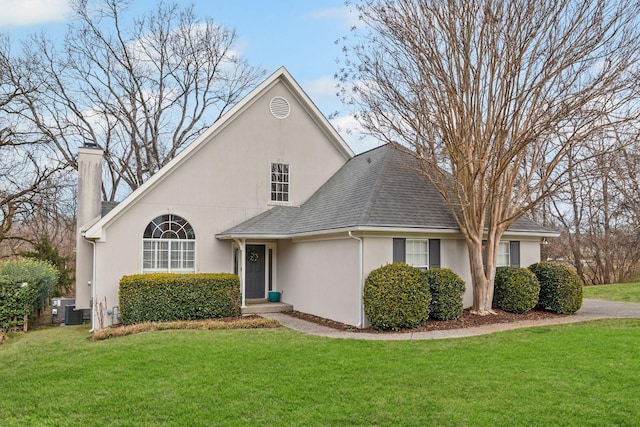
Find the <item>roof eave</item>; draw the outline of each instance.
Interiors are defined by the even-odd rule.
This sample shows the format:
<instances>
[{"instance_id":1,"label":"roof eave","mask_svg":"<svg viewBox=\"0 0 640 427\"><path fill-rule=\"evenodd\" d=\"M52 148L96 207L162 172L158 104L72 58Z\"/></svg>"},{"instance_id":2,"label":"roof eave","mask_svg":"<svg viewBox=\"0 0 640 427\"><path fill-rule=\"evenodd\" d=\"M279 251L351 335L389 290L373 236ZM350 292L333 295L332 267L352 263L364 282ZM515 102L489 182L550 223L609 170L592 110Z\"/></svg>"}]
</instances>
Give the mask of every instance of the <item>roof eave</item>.
<instances>
[{"instance_id":1,"label":"roof eave","mask_svg":"<svg viewBox=\"0 0 640 427\"><path fill-rule=\"evenodd\" d=\"M408 234L414 233L429 234L444 234L449 235L460 234L460 230L456 228L409 227L405 226L398 226L386 225L384 226L353 226L294 233L267 233L263 234L257 233L222 233L215 236L218 239L223 240L244 239L269 240L276 240L300 238L331 234L338 234L352 232L378 232ZM527 237L558 237L560 233L549 231L537 231L533 230L513 231L508 231L504 233L510 236Z\"/></svg>"}]
</instances>

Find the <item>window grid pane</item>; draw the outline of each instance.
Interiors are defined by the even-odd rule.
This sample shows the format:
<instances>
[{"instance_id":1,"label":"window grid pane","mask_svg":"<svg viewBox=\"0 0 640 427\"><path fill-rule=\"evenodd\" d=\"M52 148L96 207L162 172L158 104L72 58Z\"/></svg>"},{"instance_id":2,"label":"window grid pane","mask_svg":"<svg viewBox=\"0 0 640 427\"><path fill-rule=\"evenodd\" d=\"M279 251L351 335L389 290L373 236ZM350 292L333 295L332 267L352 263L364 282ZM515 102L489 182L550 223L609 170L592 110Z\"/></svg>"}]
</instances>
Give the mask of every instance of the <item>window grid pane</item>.
<instances>
[{"instance_id":1,"label":"window grid pane","mask_svg":"<svg viewBox=\"0 0 640 427\"><path fill-rule=\"evenodd\" d=\"M190 272L195 272L195 233L189 222L180 216L171 214L166 214L157 217L148 224L143 235L143 249L142 268L143 272L171 272L175 271Z\"/></svg>"},{"instance_id":2,"label":"window grid pane","mask_svg":"<svg viewBox=\"0 0 640 427\"><path fill-rule=\"evenodd\" d=\"M505 266L510 266L510 242L506 241L500 241L499 246L497 260L496 264L498 267Z\"/></svg>"},{"instance_id":3,"label":"window grid pane","mask_svg":"<svg viewBox=\"0 0 640 427\"><path fill-rule=\"evenodd\" d=\"M155 271L172 272L176 271L191 272L195 271L195 240L145 239L143 243L143 271Z\"/></svg>"},{"instance_id":4,"label":"window grid pane","mask_svg":"<svg viewBox=\"0 0 640 427\"><path fill-rule=\"evenodd\" d=\"M271 201L285 202L289 202L289 165L281 163L271 163Z\"/></svg>"},{"instance_id":5,"label":"window grid pane","mask_svg":"<svg viewBox=\"0 0 640 427\"><path fill-rule=\"evenodd\" d=\"M424 239L406 239L406 260L407 264L420 268L428 268L428 240Z\"/></svg>"}]
</instances>

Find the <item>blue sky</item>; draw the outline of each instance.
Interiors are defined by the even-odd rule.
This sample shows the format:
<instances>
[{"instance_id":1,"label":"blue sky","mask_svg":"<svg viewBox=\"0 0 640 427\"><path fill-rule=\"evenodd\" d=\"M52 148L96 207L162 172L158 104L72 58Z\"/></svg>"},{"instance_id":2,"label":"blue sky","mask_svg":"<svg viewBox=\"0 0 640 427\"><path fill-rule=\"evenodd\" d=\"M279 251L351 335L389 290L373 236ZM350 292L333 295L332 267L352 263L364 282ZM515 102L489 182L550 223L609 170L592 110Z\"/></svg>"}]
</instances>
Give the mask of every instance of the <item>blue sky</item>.
<instances>
[{"instance_id":1,"label":"blue sky","mask_svg":"<svg viewBox=\"0 0 640 427\"><path fill-rule=\"evenodd\" d=\"M284 65L326 116L340 110L341 114L332 121L355 152L362 152L377 145L370 140L359 138L355 121L346 114L346 110L336 96L336 84L333 77L339 66L336 61L340 56L340 46L334 42L349 33L349 29L358 19L344 4L344 0L197 0L191 1L179 0L176 2L186 5L193 4L197 15L201 17L209 17L219 24L236 30L239 36L238 50L253 65L264 67L269 73ZM0 0L0 31L11 35L14 40L33 32L43 30L51 35L62 34L70 14L68 0ZM134 13L142 13L149 8L155 7L157 0L134 0L131 7ZM347 134L346 130L351 130L353 134Z\"/></svg>"}]
</instances>

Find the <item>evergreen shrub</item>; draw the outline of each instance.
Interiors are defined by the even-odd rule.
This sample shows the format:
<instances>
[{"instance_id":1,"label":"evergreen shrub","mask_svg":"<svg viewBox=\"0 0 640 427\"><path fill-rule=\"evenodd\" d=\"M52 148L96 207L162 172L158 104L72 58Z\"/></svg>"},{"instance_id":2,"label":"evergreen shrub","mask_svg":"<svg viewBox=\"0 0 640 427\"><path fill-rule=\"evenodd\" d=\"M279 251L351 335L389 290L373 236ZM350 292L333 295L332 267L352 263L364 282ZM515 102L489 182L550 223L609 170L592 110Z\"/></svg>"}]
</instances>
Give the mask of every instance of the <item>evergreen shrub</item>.
<instances>
[{"instance_id":1,"label":"evergreen shrub","mask_svg":"<svg viewBox=\"0 0 640 427\"><path fill-rule=\"evenodd\" d=\"M494 306L508 312L520 314L530 311L537 305L540 291L540 284L532 271L526 268L518 267L497 267L494 285L494 295L493 302Z\"/></svg>"},{"instance_id":2,"label":"evergreen shrub","mask_svg":"<svg viewBox=\"0 0 640 427\"><path fill-rule=\"evenodd\" d=\"M538 304L539 308L561 314L572 314L579 310L582 305L583 299L583 283L573 268L563 264L554 262L542 262L531 265L529 268L536 276L540 284L540 292Z\"/></svg>"},{"instance_id":3,"label":"evergreen shrub","mask_svg":"<svg viewBox=\"0 0 640 427\"><path fill-rule=\"evenodd\" d=\"M141 274L125 276L120 280L119 293L119 308L123 324L131 324L143 322L162 322L180 320L191 320L241 316L240 301L240 285L239 276L232 274L213 273L203 274L181 274L159 273L157 274Z\"/></svg>"},{"instance_id":4,"label":"evergreen shrub","mask_svg":"<svg viewBox=\"0 0 640 427\"><path fill-rule=\"evenodd\" d=\"M380 330L398 330L404 328L414 328L424 325L428 318L431 296L426 278L420 270L404 263L392 263L372 271L367 278L364 285L363 300L365 313L372 328Z\"/></svg>"},{"instance_id":5,"label":"evergreen shrub","mask_svg":"<svg viewBox=\"0 0 640 427\"><path fill-rule=\"evenodd\" d=\"M458 275L448 268L432 268L424 272L429 286L431 297L431 302L429 308L429 317L438 320L450 320L457 319L463 314L463 297L465 290L465 282Z\"/></svg>"},{"instance_id":6,"label":"evergreen shrub","mask_svg":"<svg viewBox=\"0 0 640 427\"><path fill-rule=\"evenodd\" d=\"M47 305L53 289L58 281L59 274L57 270L47 262L33 259L24 258L0 263L0 328L6 331L23 328L25 316L36 317Z\"/></svg>"}]
</instances>

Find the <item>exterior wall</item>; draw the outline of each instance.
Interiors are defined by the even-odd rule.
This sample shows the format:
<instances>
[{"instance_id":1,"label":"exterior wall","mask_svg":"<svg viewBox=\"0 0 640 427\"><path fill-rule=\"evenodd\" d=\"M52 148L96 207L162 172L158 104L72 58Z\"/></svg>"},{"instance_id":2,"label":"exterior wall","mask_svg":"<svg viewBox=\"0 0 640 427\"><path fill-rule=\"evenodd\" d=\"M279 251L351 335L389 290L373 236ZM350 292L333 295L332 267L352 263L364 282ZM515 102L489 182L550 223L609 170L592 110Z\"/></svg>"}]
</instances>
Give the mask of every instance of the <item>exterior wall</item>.
<instances>
[{"instance_id":1,"label":"exterior wall","mask_svg":"<svg viewBox=\"0 0 640 427\"><path fill-rule=\"evenodd\" d=\"M392 238L386 237L363 237L364 244L363 271L364 280L368 276L371 271L392 262L393 260L393 242Z\"/></svg>"},{"instance_id":2,"label":"exterior wall","mask_svg":"<svg viewBox=\"0 0 640 427\"><path fill-rule=\"evenodd\" d=\"M347 324L357 326L359 321L361 298L360 293L359 242L353 239L345 239L301 242L283 241L278 242L277 257L278 263L277 288L282 292L282 301L293 305L295 310L334 320Z\"/></svg>"},{"instance_id":3,"label":"exterior wall","mask_svg":"<svg viewBox=\"0 0 640 427\"><path fill-rule=\"evenodd\" d=\"M208 141L202 143L192 155L166 175L105 227L104 236L97 243L96 287L94 296L99 302L106 296L108 308L118 305L118 282L122 276L142 272L142 237L147 224L159 215L176 214L187 220L193 227L196 237L196 272L231 272L233 268L231 242L216 240L215 235L270 208L270 162L281 162L290 164L290 206L300 205L310 196L346 162L345 156L332 144L300 103L282 82L277 82ZM276 96L284 96L292 107L288 118L281 120L271 116L268 103Z\"/></svg>"},{"instance_id":4,"label":"exterior wall","mask_svg":"<svg viewBox=\"0 0 640 427\"><path fill-rule=\"evenodd\" d=\"M520 240L520 265L523 267L527 267L531 265L540 261L541 252L540 239L539 237L534 240Z\"/></svg>"},{"instance_id":5,"label":"exterior wall","mask_svg":"<svg viewBox=\"0 0 640 427\"><path fill-rule=\"evenodd\" d=\"M473 291L472 284L468 251L466 243L463 239L441 239L441 267L450 269L460 276L465 282L465 292L463 298L463 307L470 307L473 303Z\"/></svg>"},{"instance_id":6,"label":"exterior wall","mask_svg":"<svg viewBox=\"0 0 640 427\"><path fill-rule=\"evenodd\" d=\"M460 276L465 282L466 286L463 301L464 307L470 307L473 303L473 291L468 252L466 242L460 238L443 238L443 236L414 236L414 238L440 238L441 267L450 269ZM374 269L393 261L393 237L364 237L364 279ZM520 241L520 265L526 267L540 260L540 239L536 237L532 238L526 238L510 236L507 239Z\"/></svg>"},{"instance_id":7,"label":"exterior wall","mask_svg":"<svg viewBox=\"0 0 640 427\"><path fill-rule=\"evenodd\" d=\"M463 303L465 307L472 305L472 291L467 250L464 240L451 238L449 239L431 235L432 236L410 236L414 238L440 238L440 242L441 267L445 268L449 268L459 275L466 282L466 290L463 299ZM398 236L391 237L365 237L364 254L364 277L365 279L371 271L384 265L393 262L393 237L398 237Z\"/></svg>"},{"instance_id":8,"label":"exterior wall","mask_svg":"<svg viewBox=\"0 0 640 427\"><path fill-rule=\"evenodd\" d=\"M76 271L75 275L76 285L75 305L77 309L89 309L92 288L93 272L93 245L82 237L82 233L89 225L97 220L101 213L101 199L102 159L103 151L95 148L80 148L78 155L78 191L76 235Z\"/></svg>"}]
</instances>

